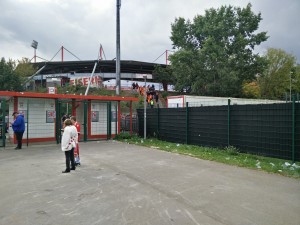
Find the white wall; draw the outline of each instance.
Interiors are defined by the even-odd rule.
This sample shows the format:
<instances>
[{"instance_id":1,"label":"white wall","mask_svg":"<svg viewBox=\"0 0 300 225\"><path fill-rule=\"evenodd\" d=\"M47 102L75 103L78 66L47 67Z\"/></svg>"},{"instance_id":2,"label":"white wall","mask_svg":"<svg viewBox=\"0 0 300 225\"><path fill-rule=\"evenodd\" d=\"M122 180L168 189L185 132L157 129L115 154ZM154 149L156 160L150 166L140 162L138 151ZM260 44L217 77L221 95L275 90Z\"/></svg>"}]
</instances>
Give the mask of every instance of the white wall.
<instances>
[{"instance_id":1,"label":"white wall","mask_svg":"<svg viewBox=\"0 0 300 225\"><path fill-rule=\"evenodd\" d=\"M176 108L178 103L178 107L184 107L186 106L186 102L188 102L189 107L211 106L229 105L228 104L228 99L232 100L231 101L230 104L233 105L257 104L267 104L280 103L284 103L284 101L271 100L263 99L255 99L235 98L221 97L199 96L195 96L183 95L181 96L171 96L167 98L168 106L168 108Z\"/></svg>"}]
</instances>

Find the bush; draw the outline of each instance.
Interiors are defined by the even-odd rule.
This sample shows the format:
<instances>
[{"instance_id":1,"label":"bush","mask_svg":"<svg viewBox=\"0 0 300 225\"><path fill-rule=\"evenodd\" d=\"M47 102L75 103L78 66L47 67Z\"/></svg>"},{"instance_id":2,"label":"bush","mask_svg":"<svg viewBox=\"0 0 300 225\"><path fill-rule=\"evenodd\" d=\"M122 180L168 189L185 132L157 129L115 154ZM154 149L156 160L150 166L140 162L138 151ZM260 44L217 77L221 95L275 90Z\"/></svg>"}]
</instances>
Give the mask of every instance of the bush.
<instances>
[{"instance_id":1,"label":"bush","mask_svg":"<svg viewBox=\"0 0 300 225\"><path fill-rule=\"evenodd\" d=\"M228 146L223 149L230 155L238 155L239 153L239 151L236 147L232 146Z\"/></svg>"},{"instance_id":2,"label":"bush","mask_svg":"<svg viewBox=\"0 0 300 225\"><path fill-rule=\"evenodd\" d=\"M130 139L133 137L129 134L131 133L123 132L115 136L115 140L119 140Z\"/></svg>"},{"instance_id":3,"label":"bush","mask_svg":"<svg viewBox=\"0 0 300 225\"><path fill-rule=\"evenodd\" d=\"M165 100L166 99L168 95L169 95L167 91L163 91L165 92L162 92L162 96Z\"/></svg>"}]
</instances>

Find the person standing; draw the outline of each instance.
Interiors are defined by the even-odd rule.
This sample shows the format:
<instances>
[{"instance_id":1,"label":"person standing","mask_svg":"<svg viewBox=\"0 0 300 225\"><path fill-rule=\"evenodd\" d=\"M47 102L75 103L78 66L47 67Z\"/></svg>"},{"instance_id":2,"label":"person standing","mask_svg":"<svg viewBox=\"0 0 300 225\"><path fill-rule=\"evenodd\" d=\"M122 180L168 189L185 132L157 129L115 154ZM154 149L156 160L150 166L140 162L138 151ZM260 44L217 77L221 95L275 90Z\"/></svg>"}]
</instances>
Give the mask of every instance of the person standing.
<instances>
[{"instance_id":1,"label":"person standing","mask_svg":"<svg viewBox=\"0 0 300 225\"><path fill-rule=\"evenodd\" d=\"M17 150L22 149L22 140L25 129L25 124L24 115L17 113L19 112L15 112L11 115L14 117L14 120L11 125L12 125L12 128L16 136L17 142L17 147L14 149Z\"/></svg>"},{"instance_id":2,"label":"person standing","mask_svg":"<svg viewBox=\"0 0 300 225\"><path fill-rule=\"evenodd\" d=\"M153 108L154 107L154 103L153 96L150 100L150 107Z\"/></svg>"},{"instance_id":3,"label":"person standing","mask_svg":"<svg viewBox=\"0 0 300 225\"><path fill-rule=\"evenodd\" d=\"M66 165L66 169L61 173L68 173L71 171L69 170L74 170L76 169L75 165L74 154L74 148L75 148L78 141L78 136L76 128L72 125L72 121L70 119L66 119L64 122L65 128L64 126L64 131L62 136L61 147L62 151L66 152L65 153ZM70 166L70 162L71 164L71 169Z\"/></svg>"},{"instance_id":4,"label":"person standing","mask_svg":"<svg viewBox=\"0 0 300 225\"><path fill-rule=\"evenodd\" d=\"M78 142L77 141L76 148L74 149L75 165L80 165L80 161L79 148L79 143L78 145L80 133L80 125L77 121L75 116L71 116L71 118L70 118L72 122L72 123L76 128L78 136Z\"/></svg>"}]
</instances>

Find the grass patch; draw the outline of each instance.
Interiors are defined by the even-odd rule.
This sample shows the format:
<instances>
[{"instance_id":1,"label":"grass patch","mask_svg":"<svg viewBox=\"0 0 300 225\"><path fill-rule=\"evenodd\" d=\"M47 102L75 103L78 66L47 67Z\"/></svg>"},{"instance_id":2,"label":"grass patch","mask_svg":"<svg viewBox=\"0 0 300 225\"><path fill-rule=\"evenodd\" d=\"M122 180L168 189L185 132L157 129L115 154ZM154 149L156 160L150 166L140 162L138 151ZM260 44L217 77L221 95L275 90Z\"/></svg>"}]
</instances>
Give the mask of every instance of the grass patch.
<instances>
[{"instance_id":1,"label":"grass patch","mask_svg":"<svg viewBox=\"0 0 300 225\"><path fill-rule=\"evenodd\" d=\"M300 165L299 161L294 164L290 161L281 159L267 157L243 153L242 153L236 148L232 146L227 147L223 149L218 148L204 147L198 146L173 143L168 142L159 140L154 138L150 138L145 140L135 135L131 136L127 133L122 133L117 135L115 139L126 143L139 145L152 148L175 153L186 155L197 158L201 159L214 161L226 164L258 170L264 171L270 173L282 174L281 175L300 179Z\"/></svg>"}]
</instances>

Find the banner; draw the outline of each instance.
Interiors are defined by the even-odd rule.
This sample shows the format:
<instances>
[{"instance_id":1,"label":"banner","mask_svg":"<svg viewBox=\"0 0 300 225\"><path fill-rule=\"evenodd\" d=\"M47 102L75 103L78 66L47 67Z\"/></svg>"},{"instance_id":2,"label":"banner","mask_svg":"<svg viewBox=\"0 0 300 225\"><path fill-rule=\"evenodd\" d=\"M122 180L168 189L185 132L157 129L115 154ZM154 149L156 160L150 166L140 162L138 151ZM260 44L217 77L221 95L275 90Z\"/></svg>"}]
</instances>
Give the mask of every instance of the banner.
<instances>
[{"instance_id":1,"label":"banner","mask_svg":"<svg viewBox=\"0 0 300 225\"><path fill-rule=\"evenodd\" d=\"M71 78L70 81L70 85L77 85L88 86L88 85L90 78L91 77L81 77L79 78ZM100 76L96 76L92 77L90 88L91 87L100 87L102 84L102 80Z\"/></svg>"}]
</instances>

